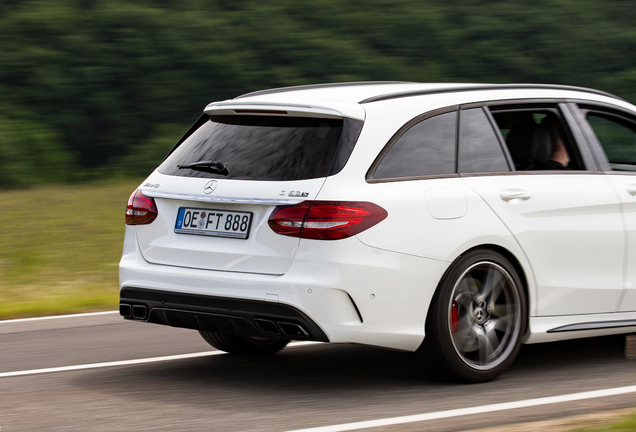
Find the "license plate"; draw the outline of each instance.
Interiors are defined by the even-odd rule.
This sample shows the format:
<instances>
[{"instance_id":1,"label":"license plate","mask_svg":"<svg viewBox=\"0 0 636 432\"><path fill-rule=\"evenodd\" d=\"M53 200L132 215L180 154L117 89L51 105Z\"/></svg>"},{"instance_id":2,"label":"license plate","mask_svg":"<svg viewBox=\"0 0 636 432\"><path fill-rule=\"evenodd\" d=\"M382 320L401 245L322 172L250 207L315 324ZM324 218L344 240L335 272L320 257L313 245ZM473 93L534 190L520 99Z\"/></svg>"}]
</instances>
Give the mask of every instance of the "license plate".
<instances>
[{"instance_id":1,"label":"license plate","mask_svg":"<svg viewBox=\"0 0 636 432\"><path fill-rule=\"evenodd\" d=\"M252 213L209 209L201 209L181 207L177 216L175 228L176 233L226 237L244 239L248 238L250 228L252 219Z\"/></svg>"}]
</instances>

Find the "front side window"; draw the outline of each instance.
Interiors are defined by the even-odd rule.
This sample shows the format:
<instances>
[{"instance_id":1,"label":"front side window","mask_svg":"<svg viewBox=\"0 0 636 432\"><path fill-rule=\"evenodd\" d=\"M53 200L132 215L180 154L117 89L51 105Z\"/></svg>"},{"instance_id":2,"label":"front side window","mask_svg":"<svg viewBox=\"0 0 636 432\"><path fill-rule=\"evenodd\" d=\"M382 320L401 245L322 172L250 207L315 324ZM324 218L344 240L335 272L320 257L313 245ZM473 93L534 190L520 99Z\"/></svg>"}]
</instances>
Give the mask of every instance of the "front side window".
<instances>
[{"instance_id":1,"label":"front side window","mask_svg":"<svg viewBox=\"0 0 636 432\"><path fill-rule=\"evenodd\" d=\"M384 156L373 174L372 179L403 178L450 174L455 173L455 147L456 121L457 113L453 111L428 118L412 126L397 139Z\"/></svg>"},{"instance_id":2,"label":"front side window","mask_svg":"<svg viewBox=\"0 0 636 432\"><path fill-rule=\"evenodd\" d=\"M603 148L609 160L612 170L623 171L636 171L636 124L631 123L627 120L620 117L616 117L599 113L589 112L587 115L587 119L595 134Z\"/></svg>"}]
</instances>

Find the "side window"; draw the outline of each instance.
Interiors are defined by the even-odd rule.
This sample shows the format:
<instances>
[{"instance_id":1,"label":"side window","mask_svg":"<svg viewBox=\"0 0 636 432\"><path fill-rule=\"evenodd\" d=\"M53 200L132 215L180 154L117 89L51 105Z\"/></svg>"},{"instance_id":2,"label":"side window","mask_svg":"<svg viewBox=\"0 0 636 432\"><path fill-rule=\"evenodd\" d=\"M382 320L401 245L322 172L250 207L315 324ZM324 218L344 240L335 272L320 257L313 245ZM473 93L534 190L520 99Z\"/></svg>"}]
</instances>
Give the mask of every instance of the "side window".
<instances>
[{"instance_id":1,"label":"side window","mask_svg":"<svg viewBox=\"0 0 636 432\"><path fill-rule=\"evenodd\" d=\"M463 173L507 172L509 168L498 138L482 108L474 108L460 111L460 121L458 165L458 172Z\"/></svg>"},{"instance_id":2,"label":"side window","mask_svg":"<svg viewBox=\"0 0 636 432\"><path fill-rule=\"evenodd\" d=\"M394 142L377 167L373 175L373 179L379 179L426 176L455 173L455 148L456 118L458 114L454 111L428 118L414 125L404 133Z\"/></svg>"},{"instance_id":3,"label":"side window","mask_svg":"<svg viewBox=\"0 0 636 432\"><path fill-rule=\"evenodd\" d=\"M621 118L592 112L587 113L587 119L594 132L602 146L610 162L610 165L613 170L624 171L636 171L636 125L632 124L626 120Z\"/></svg>"},{"instance_id":4,"label":"side window","mask_svg":"<svg viewBox=\"0 0 636 432\"><path fill-rule=\"evenodd\" d=\"M504 139L517 171L540 170L558 171L577 170L584 166L579 152L563 119L559 110L556 106L538 106L501 106L491 107L491 112Z\"/></svg>"}]
</instances>

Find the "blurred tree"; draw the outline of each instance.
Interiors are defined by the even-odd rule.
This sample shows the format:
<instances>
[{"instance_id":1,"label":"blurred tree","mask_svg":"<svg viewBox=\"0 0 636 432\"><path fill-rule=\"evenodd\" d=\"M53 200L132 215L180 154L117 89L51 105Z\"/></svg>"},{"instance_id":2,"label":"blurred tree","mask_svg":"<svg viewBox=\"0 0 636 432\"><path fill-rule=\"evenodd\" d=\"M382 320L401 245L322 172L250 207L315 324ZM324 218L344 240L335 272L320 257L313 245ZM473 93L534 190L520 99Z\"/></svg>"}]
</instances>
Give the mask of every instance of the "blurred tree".
<instances>
[{"instance_id":1,"label":"blurred tree","mask_svg":"<svg viewBox=\"0 0 636 432\"><path fill-rule=\"evenodd\" d=\"M59 183L71 180L75 164L73 155L68 152L61 143L60 134L41 123L36 115L29 118L6 117L0 116L0 186L20 187L36 184Z\"/></svg>"},{"instance_id":2,"label":"blurred tree","mask_svg":"<svg viewBox=\"0 0 636 432\"><path fill-rule=\"evenodd\" d=\"M177 3L164 0L22 0L0 1L0 117L6 137L0 136L0 153L6 162L16 159L15 132L35 124L40 137L50 136L53 153L59 150L69 172L51 177L37 171L29 182L78 180L130 169L135 155L152 151L150 142L161 142L161 134L178 139L179 124L184 132L207 103L264 88L321 82L374 80L501 82L549 82L602 88L636 102L636 1L538 0L531 2L516 0L350 0L278 1L242 0L184 0ZM0 175L0 184L24 184L25 178L10 180L8 171ZM30 112L32 117L13 114L17 112Z\"/></svg>"},{"instance_id":3,"label":"blurred tree","mask_svg":"<svg viewBox=\"0 0 636 432\"><path fill-rule=\"evenodd\" d=\"M116 164L116 169L120 171L122 176L147 176L162 162L164 158L173 147L176 142L182 137L185 132L185 128L180 124L159 124L152 132L150 136L138 145L133 146L129 153Z\"/></svg>"}]
</instances>

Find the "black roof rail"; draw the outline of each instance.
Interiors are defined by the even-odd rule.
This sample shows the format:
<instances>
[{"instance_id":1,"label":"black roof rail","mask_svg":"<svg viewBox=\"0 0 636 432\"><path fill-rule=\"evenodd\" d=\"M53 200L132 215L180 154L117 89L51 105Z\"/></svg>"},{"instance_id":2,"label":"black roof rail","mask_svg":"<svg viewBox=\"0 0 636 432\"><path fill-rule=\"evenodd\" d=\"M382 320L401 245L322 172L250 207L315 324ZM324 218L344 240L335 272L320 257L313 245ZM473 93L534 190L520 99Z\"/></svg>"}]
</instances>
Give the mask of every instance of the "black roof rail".
<instances>
[{"instance_id":1,"label":"black roof rail","mask_svg":"<svg viewBox=\"0 0 636 432\"><path fill-rule=\"evenodd\" d=\"M572 90L596 94L605 96L624 101L624 99L610 93L598 90L582 87L564 85L544 84L488 84L484 85L471 85L456 87L441 88L425 90L420 90L392 93L371 97L363 100L358 103L362 104L399 98L423 95L467 91L478 91L508 89L544 89L567 90Z\"/></svg>"},{"instance_id":2,"label":"black roof rail","mask_svg":"<svg viewBox=\"0 0 636 432\"><path fill-rule=\"evenodd\" d=\"M296 86L285 87L263 90L247 93L234 98L233 100L240 99L246 97L286 92L300 90L314 89L338 87L386 84L400 84L411 83L413 82L395 81L367 81L365 82L351 82L331 83L315 84Z\"/></svg>"}]
</instances>

